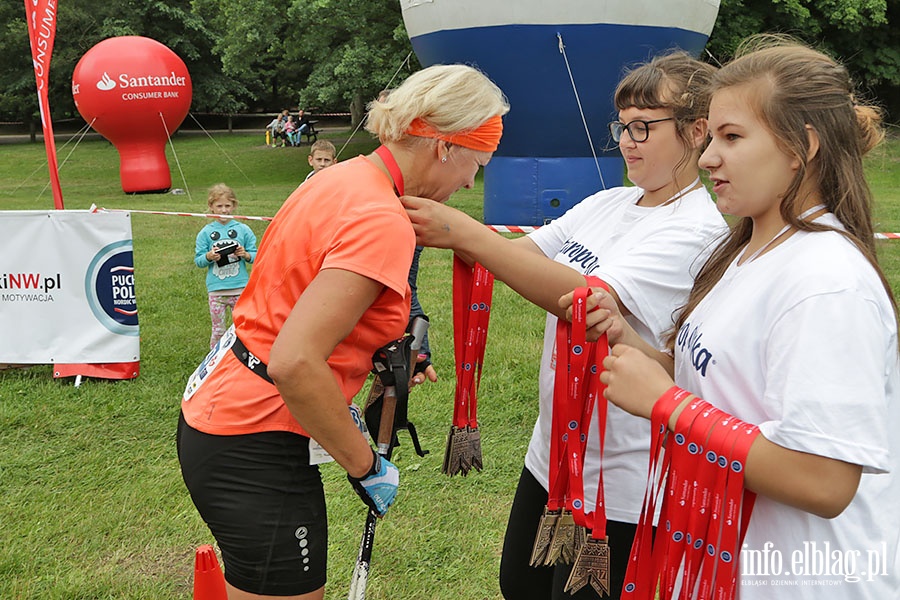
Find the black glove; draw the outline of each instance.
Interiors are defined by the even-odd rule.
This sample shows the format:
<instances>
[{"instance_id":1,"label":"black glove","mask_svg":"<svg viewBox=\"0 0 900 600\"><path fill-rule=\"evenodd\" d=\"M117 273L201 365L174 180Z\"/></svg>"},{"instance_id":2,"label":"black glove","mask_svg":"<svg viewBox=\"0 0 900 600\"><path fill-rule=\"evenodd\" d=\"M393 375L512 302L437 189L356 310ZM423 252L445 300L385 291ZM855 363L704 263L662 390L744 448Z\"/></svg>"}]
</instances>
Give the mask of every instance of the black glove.
<instances>
[{"instance_id":1,"label":"black glove","mask_svg":"<svg viewBox=\"0 0 900 600\"><path fill-rule=\"evenodd\" d=\"M348 475L348 480L357 494L367 506L376 512L379 516L383 516L395 499L399 482L399 472L396 466L387 459L379 455L373 449L374 459L373 464L369 471L361 478L356 478Z\"/></svg>"}]
</instances>

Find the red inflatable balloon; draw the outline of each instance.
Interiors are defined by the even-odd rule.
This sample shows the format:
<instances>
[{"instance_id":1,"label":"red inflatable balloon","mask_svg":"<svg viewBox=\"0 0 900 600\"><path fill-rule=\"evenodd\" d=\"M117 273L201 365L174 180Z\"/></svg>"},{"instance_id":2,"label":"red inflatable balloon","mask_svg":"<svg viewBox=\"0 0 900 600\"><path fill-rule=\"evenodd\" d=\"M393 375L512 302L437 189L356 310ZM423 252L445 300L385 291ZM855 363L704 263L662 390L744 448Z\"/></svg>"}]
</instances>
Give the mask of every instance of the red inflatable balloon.
<instances>
[{"instance_id":1,"label":"red inflatable balloon","mask_svg":"<svg viewBox=\"0 0 900 600\"><path fill-rule=\"evenodd\" d=\"M104 40L85 53L74 69L72 81L74 101L81 115L95 130L115 145L120 155L120 177L123 191L127 193L165 191L171 187L171 176L165 153L167 139L181 124L188 112L192 97L192 83L184 62L168 47L152 39L136 36L123 36Z\"/></svg>"}]
</instances>

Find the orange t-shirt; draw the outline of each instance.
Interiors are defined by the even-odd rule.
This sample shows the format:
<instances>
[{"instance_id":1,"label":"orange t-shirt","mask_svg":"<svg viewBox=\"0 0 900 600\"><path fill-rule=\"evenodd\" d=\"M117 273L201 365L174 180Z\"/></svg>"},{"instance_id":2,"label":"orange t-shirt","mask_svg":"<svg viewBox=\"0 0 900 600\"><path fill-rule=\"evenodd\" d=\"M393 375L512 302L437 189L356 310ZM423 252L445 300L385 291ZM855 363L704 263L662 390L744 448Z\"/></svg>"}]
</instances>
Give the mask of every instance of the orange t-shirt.
<instances>
[{"instance_id":1,"label":"orange t-shirt","mask_svg":"<svg viewBox=\"0 0 900 600\"><path fill-rule=\"evenodd\" d=\"M411 294L407 279L415 244L413 228L392 187L390 179L362 156L324 170L292 192L264 234L250 279L232 314L237 336L254 356L268 364L271 346L300 295L322 268L348 270L380 282L386 287L360 319L350 334L334 350L327 361L349 405L366 380L374 351L402 335L408 322ZM289 431L307 435L283 402L275 386L257 376L228 350L192 396L181 402L186 421L194 428L210 434L232 435L269 431Z\"/></svg>"}]
</instances>

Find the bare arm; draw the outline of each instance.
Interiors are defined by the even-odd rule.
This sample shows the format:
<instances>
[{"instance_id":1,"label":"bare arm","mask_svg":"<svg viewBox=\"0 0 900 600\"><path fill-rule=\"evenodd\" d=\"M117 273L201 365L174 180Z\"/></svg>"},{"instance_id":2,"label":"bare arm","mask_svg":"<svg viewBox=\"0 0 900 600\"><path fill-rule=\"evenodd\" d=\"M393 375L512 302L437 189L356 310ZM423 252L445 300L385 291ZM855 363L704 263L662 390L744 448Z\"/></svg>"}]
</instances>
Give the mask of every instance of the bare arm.
<instances>
[{"instance_id":1,"label":"bare arm","mask_svg":"<svg viewBox=\"0 0 900 600\"><path fill-rule=\"evenodd\" d=\"M428 199L406 196L402 199L415 229L418 243L428 246L452 249L465 259L479 262L501 280L525 298L543 309L563 318L566 312L559 306L558 298L577 287L585 285L585 278L580 273L545 256L533 241L526 238L511 240L491 231L482 224L460 211Z\"/></svg>"},{"instance_id":2,"label":"bare arm","mask_svg":"<svg viewBox=\"0 0 900 600\"><path fill-rule=\"evenodd\" d=\"M832 518L840 514L851 502L859 485L862 470L861 466L830 458L789 449L774 443L759 434L752 445L746 462L745 482L748 489L782 503L825 518ZM608 386L605 395L613 403L632 414L649 419L654 402L675 383L658 363L636 348L620 344L613 347L611 354L604 363L605 370L601 374L601 380ZM683 402L673 413L669 421L669 428L674 429L678 416L693 396Z\"/></svg>"},{"instance_id":3,"label":"bare arm","mask_svg":"<svg viewBox=\"0 0 900 600\"><path fill-rule=\"evenodd\" d=\"M372 465L372 450L350 416L345 399L326 361L334 349L352 330L363 314L383 290L381 283L352 272L338 269L326 269L319 272L297 301L272 346L268 370L288 408L304 429L352 476L359 477L366 473Z\"/></svg>"},{"instance_id":4,"label":"bare arm","mask_svg":"<svg viewBox=\"0 0 900 600\"><path fill-rule=\"evenodd\" d=\"M674 377L674 358L667 353L658 350L639 335L624 318L628 313L623 313L621 302L614 288L610 287L609 291L596 287L592 287L586 303L587 314L586 319L588 341L596 341L603 333L607 334L609 345L623 344L636 348L661 365L670 377ZM559 306L566 311L565 319L572 321L572 306L575 292L571 292L566 294L559 299Z\"/></svg>"}]
</instances>

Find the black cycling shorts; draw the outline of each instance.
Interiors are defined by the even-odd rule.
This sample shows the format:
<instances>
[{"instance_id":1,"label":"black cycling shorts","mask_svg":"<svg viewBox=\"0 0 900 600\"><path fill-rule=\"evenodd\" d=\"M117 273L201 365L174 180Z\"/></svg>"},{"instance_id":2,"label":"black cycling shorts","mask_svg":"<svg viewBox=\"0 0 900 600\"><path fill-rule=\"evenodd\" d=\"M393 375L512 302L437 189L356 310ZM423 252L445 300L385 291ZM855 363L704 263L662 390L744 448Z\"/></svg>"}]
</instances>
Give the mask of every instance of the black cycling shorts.
<instances>
[{"instance_id":1,"label":"black cycling shorts","mask_svg":"<svg viewBox=\"0 0 900 600\"><path fill-rule=\"evenodd\" d=\"M210 435L190 427L181 415L178 427L178 455L184 480L197 509L214 536L222 553L226 581L240 590L261 595L299 595L317 590L326 584L328 532L324 491L318 467L309 465L309 438L289 432L274 432L229 436Z\"/></svg>"}]
</instances>

